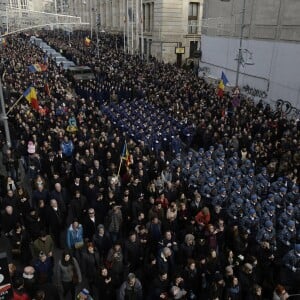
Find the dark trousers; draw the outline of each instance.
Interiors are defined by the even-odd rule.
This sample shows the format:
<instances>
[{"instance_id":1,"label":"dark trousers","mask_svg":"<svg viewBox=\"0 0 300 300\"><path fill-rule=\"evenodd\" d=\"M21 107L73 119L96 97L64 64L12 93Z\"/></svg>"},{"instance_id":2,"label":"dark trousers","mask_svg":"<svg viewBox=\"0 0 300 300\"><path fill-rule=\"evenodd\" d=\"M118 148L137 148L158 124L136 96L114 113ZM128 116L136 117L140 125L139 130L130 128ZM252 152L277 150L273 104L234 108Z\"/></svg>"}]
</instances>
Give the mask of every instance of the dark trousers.
<instances>
[{"instance_id":1,"label":"dark trousers","mask_svg":"<svg viewBox=\"0 0 300 300\"><path fill-rule=\"evenodd\" d=\"M70 282L66 282L62 281L63 293L63 298L66 299L66 297L70 291L71 297L72 300L75 299L75 286L72 281Z\"/></svg>"}]
</instances>

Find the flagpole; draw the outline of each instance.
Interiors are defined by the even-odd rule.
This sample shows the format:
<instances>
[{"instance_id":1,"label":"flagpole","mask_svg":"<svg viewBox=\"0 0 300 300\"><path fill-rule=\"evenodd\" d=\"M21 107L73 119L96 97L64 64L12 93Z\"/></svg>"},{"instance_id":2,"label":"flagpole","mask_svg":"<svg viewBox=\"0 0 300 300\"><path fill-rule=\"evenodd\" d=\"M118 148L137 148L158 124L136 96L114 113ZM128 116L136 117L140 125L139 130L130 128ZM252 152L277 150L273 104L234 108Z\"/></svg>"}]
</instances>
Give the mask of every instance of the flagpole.
<instances>
[{"instance_id":1,"label":"flagpole","mask_svg":"<svg viewBox=\"0 0 300 300\"><path fill-rule=\"evenodd\" d=\"M143 17L144 15L143 4L143 0L140 0L140 15L141 31L141 57L143 61L144 57L144 37L143 33L144 23Z\"/></svg>"},{"instance_id":2,"label":"flagpole","mask_svg":"<svg viewBox=\"0 0 300 300\"><path fill-rule=\"evenodd\" d=\"M7 117L9 114L13 109L21 100L23 97L23 93L18 99L10 108L7 112Z\"/></svg>"},{"instance_id":3,"label":"flagpole","mask_svg":"<svg viewBox=\"0 0 300 300\"><path fill-rule=\"evenodd\" d=\"M5 103L3 94L3 90L1 78L0 79L0 96L1 112L0 119L2 119L4 126L5 133L7 146L10 148L12 144L11 145L11 140L9 127L7 114L5 110Z\"/></svg>"},{"instance_id":4,"label":"flagpole","mask_svg":"<svg viewBox=\"0 0 300 300\"><path fill-rule=\"evenodd\" d=\"M124 54L125 56L126 46L126 31L127 21L125 8L126 4L125 6L125 0L123 0L123 4L124 14L123 19L124 17L123 24L123 48Z\"/></svg>"},{"instance_id":5,"label":"flagpole","mask_svg":"<svg viewBox=\"0 0 300 300\"><path fill-rule=\"evenodd\" d=\"M128 150L127 147L127 145L126 138L124 144L122 151L120 159L120 162L117 175L119 176L120 171L123 159L124 159L124 157L126 154Z\"/></svg>"},{"instance_id":6,"label":"flagpole","mask_svg":"<svg viewBox=\"0 0 300 300\"><path fill-rule=\"evenodd\" d=\"M135 32L136 37L135 40L136 38L135 48L137 54L139 50L139 20L140 22L139 17L139 7L138 9L139 1L137 0L135 0L135 4L136 16L136 20L135 24L136 28Z\"/></svg>"},{"instance_id":7,"label":"flagpole","mask_svg":"<svg viewBox=\"0 0 300 300\"><path fill-rule=\"evenodd\" d=\"M246 1L247 0L244 0L243 3L242 16L240 34L239 47L237 63L236 77L236 81L235 83L236 87L238 87L240 71L240 68L242 61L243 56L242 51L243 38L244 34L245 22Z\"/></svg>"},{"instance_id":8,"label":"flagpole","mask_svg":"<svg viewBox=\"0 0 300 300\"><path fill-rule=\"evenodd\" d=\"M133 56L134 52L134 42L133 38L134 30L134 12L133 10L134 0L131 0L131 53Z\"/></svg>"},{"instance_id":9,"label":"flagpole","mask_svg":"<svg viewBox=\"0 0 300 300\"><path fill-rule=\"evenodd\" d=\"M126 0L126 11L127 21L126 25L127 35L127 52L129 55L129 14L128 7L129 9L128 4L128 0Z\"/></svg>"},{"instance_id":10,"label":"flagpole","mask_svg":"<svg viewBox=\"0 0 300 300\"><path fill-rule=\"evenodd\" d=\"M119 177L121 167L123 159L121 155L120 160L120 162L117 175Z\"/></svg>"}]
</instances>

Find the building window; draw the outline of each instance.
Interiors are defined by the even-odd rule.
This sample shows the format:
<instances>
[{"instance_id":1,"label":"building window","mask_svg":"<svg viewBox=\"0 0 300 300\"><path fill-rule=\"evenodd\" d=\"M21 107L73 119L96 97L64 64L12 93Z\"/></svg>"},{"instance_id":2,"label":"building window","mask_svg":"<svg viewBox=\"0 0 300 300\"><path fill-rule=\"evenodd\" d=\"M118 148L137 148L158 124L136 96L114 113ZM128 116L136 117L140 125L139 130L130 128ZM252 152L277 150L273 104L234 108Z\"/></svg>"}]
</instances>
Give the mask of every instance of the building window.
<instances>
[{"instance_id":1,"label":"building window","mask_svg":"<svg viewBox=\"0 0 300 300\"><path fill-rule=\"evenodd\" d=\"M190 4L189 2L189 7L188 24L188 34L197 34L198 32L198 25L199 7L199 3L197 3L191 2Z\"/></svg>"},{"instance_id":2,"label":"building window","mask_svg":"<svg viewBox=\"0 0 300 300\"><path fill-rule=\"evenodd\" d=\"M190 41L190 53L189 53L191 58L196 56L194 55L197 54L198 46L198 42L196 41Z\"/></svg>"},{"instance_id":3,"label":"building window","mask_svg":"<svg viewBox=\"0 0 300 300\"><path fill-rule=\"evenodd\" d=\"M21 0L21 8L23 9L27 9L27 0Z\"/></svg>"}]
</instances>

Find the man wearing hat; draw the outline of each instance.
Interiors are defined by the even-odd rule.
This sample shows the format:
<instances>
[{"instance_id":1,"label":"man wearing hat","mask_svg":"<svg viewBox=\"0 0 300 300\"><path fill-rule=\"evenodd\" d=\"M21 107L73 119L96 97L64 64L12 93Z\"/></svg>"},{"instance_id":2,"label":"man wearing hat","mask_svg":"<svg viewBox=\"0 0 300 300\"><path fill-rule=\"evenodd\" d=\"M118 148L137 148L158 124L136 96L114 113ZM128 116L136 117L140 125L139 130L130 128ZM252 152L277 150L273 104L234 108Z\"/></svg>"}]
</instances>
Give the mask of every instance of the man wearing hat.
<instances>
[{"instance_id":1,"label":"man wearing hat","mask_svg":"<svg viewBox=\"0 0 300 300\"><path fill-rule=\"evenodd\" d=\"M288 192L286 196L287 202L289 205L294 204L295 206L296 202L300 199L299 187L298 185L295 185L292 187L292 191Z\"/></svg>"},{"instance_id":2,"label":"man wearing hat","mask_svg":"<svg viewBox=\"0 0 300 300\"><path fill-rule=\"evenodd\" d=\"M216 179L213 177L209 177L207 181L207 184L204 185L202 190L201 193L204 198L207 202L209 204L210 204L211 200L215 195L216 197L217 191L215 185Z\"/></svg>"},{"instance_id":3,"label":"man wearing hat","mask_svg":"<svg viewBox=\"0 0 300 300\"><path fill-rule=\"evenodd\" d=\"M294 214L294 210L293 206L289 205L284 212L282 212L278 218L278 226L279 224L280 228L284 228L287 224L289 220L293 220L295 218Z\"/></svg>"},{"instance_id":4,"label":"man wearing hat","mask_svg":"<svg viewBox=\"0 0 300 300\"><path fill-rule=\"evenodd\" d=\"M262 210L266 212L269 206L275 206L274 199L274 194L270 193L269 193L266 199L262 201L261 206L262 206Z\"/></svg>"},{"instance_id":5,"label":"man wearing hat","mask_svg":"<svg viewBox=\"0 0 300 300\"><path fill-rule=\"evenodd\" d=\"M275 210L275 206L270 205L266 207L265 211L260 219L261 224L265 224L268 220L272 222L274 226L276 223L276 217Z\"/></svg>"},{"instance_id":6,"label":"man wearing hat","mask_svg":"<svg viewBox=\"0 0 300 300\"><path fill-rule=\"evenodd\" d=\"M242 218L241 222L241 226L244 231L246 231L254 237L256 236L259 225L259 219L257 215L256 210L253 208L252 208L248 210L246 215Z\"/></svg>"},{"instance_id":7,"label":"man wearing hat","mask_svg":"<svg viewBox=\"0 0 300 300\"><path fill-rule=\"evenodd\" d=\"M287 251L291 249L295 241L296 237L296 232L295 223L293 220L289 220L284 228L280 231L278 235L278 239L279 243L278 244L279 248L279 252L282 256L283 255L288 252Z\"/></svg>"},{"instance_id":8,"label":"man wearing hat","mask_svg":"<svg viewBox=\"0 0 300 300\"><path fill-rule=\"evenodd\" d=\"M293 292L298 293L300 293L300 244L296 244L293 249L288 252L283 258L283 259L282 280L283 284L286 284L293 288Z\"/></svg>"},{"instance_id":9,"label":"man wearing hat","mask_svg":"<svg viewBox=\"0 0 300 300\"><path fill-rule=\"evenodd\" d=\"M276 208L279 209L284 208L286 204L286 195L287 189L285 187L281 187L279 191L279 193L275 194L274 197L274 201L276 205Z\"/></svg>"},{"instance_id":10,"label":"man wearing hat","mask_svg":"<svg viewBox=\"0 0 300 300\"><path fill-rule=\"evenodd\" d=\"M243 217L244 215L244 211L243 204L244 202L242 198L239 198L235 199L229 207L228 206L227 213L229 218L229 222L232 226L233 224L237 225Z\"/></svg>"},{"instance_id":11,"label":"man wearing hat","mask_svg":"<svg viewBox=\"0 0 300 300\"><path fill-rule=\"evenodd\" d=\"M256 238L257 241L260 245L262 242L266 242L269 243L270 246L274 248L276 247L276 234L273 224L269 219L268 221L266 221L264 225L258 232Z\"/></svg>"},{"instance_id":12,"label":"man wearing hat","mask_svg":"<svg viewBox=\"0 0 300 300\"><path fill-rule=\"evenodd\" d=\"M246 203L245 208L246 213L247 213L252 209L254 209L255 210L257 215L260 216L261 212L261 206L259 202L258 203L258 198L257 194L252 194L251 193L250 198Z\"/></svg>"}]
</instances>

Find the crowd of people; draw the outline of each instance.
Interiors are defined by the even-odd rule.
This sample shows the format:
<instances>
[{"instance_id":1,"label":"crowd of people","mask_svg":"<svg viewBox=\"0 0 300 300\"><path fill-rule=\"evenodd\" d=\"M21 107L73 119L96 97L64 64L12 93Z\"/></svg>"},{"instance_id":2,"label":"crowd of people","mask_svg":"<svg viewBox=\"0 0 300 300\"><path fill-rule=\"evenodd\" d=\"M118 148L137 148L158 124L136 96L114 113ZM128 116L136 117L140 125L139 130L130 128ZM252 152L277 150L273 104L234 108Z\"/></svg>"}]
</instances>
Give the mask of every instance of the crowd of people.
<instances>
[{"instance_id":1,"label":"crowd of people","mask_svg":"<svg viewBox=\"0 0 300 300\"><path fill-rule=\"evenodd\" d=\"M215 87L193 73L150 57L148 61L123 53L120 41L107 34L101 37L99 58L94 42L89 48L84 45L85 32L74 32L69 42L58 32L40 32L40 36L50 45L77 64L91 67L96 76L96 80L73 82L68 80L65 70L48 57L46 72L29 73L28 66L37 63L45 63L44 53L29 41L29 36L21 34L7 39L7 45L1 49L0 57L4 72L2 76L7 109L15 102L29 85L37 88L40 110L34 111L26 100L20 102L9 116L13 147L2 146L3 165L7 174L1 177L1 225L0 252L6 251L15 299L75 299L209 299L213 300L258 299L296 299L300 285L300 211L299 176L300 157L299 120L290 120L279 111L273 111L269 105L242 97L236 98L227 92L221 100L216 94Z\"/></svg>"}]
</instances>

